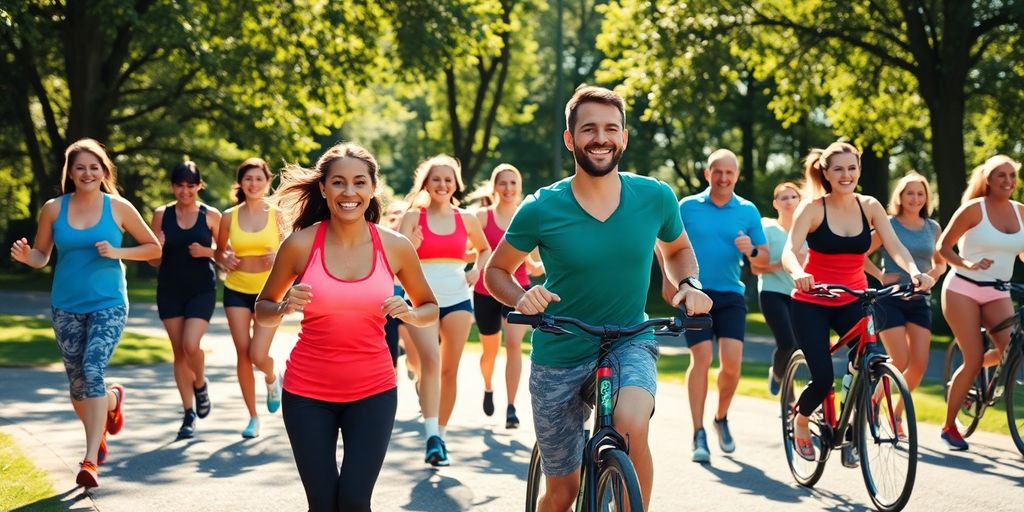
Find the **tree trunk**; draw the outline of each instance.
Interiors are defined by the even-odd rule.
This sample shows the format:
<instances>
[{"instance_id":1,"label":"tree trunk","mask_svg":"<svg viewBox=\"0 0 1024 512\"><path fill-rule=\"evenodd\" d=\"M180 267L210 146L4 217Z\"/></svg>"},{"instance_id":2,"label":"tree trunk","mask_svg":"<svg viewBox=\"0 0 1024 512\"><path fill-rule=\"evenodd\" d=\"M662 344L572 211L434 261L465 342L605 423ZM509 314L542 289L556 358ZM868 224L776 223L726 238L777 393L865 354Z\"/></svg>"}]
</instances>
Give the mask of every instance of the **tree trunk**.
<instances>
[{"instance_id":1,"label":"tree trunk","mask_svg":"<svg viewBox=\"0 0 1024 512\"><path fill-rule=\"evenodd\" d=\"M960 205L960 199L965 188L966 178L966 168L963 130L965 102L961 87L950 86L945 97L932 101L927 101L930 110L931 144L931 153L936 175L938 189L940 221L945 226Z\"/></svg>"},{"instance_id":2,"label":"tree trunk","mask_svg":"<svg viewBox=\"0 0 1024 512\"><path fill-rule=\"evenodd\" d=\"M888 155L882 154L878 154L869 146L864 148L861 159L861 166L862 170L859 182L863 194L874 197L880 201L883 205L888 203L889 165L890 159Z\"/></svg>"}]
</instances>

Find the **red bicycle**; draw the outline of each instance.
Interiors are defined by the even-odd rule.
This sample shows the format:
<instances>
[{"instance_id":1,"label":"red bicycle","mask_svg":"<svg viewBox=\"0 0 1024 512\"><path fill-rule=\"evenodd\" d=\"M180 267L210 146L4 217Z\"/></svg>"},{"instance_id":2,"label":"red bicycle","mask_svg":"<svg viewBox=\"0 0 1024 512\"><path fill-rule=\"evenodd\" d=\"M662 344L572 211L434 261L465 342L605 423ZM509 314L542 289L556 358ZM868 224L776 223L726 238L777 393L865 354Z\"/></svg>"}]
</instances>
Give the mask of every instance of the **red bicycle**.
<instances>
[{"instance_id":1,"label":"red bicycle","mask_svg":"<svg viewBox=\"0 0 1024 512\"><path fill-rule=\"evenodd\" d=\"M879 289L854 290L840 285L823 284L815 286L812 292L821 296L838 297L837 291L857 296L863 307L863 318L830 348L831 352L856 341L855 356L852 360L852 379L837 414L834 386L821 406L811 414L810 428L816 455L813 461L804 459L795 450L793 435L796 403L800 393L810 380L810 371L802 351L797 350L792 356L785 372L780 395L783 439L788 466L798 484L812 488L821 477L830 453L835 449L858 450L863 478L871 499L877 509L883 511L897 511L903 509L909 500L915 480L918 446L914 408L910 392L900 371L889 363L886 355L869 349L869 345L877 343L874 324L875 304L879 298L907 296L913 293L912 285L897 285ZM901 427L898 411L902 405L905 427Z\"/></svg>"}]
</instances>

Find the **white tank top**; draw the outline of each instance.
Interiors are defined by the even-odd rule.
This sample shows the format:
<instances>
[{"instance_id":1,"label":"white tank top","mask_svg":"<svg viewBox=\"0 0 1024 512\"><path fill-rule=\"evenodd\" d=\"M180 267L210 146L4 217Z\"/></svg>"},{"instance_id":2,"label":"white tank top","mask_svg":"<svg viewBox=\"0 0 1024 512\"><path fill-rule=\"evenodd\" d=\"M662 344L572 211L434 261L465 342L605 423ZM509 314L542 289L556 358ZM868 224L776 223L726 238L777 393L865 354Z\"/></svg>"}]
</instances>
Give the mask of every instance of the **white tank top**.
<instances>
[{"instance_id":1,"label":"white tank top","mask_svg":"<svg viewBox=\"0 0 1024 512\"><path fill-rule=\"evenodd\" d=\"M988 217L985 199L980 202L982 218L978 224L965 232L958 242L959 253L962 258L975 262L985 258L990 259L993 263L988 269L968 270L961 268L955 268L956 274L978 281L1010 280L1012 276L1015 258L1024 250L1024 223L1021 219L1018 202L1011 202L1018 222L1018 232L1008 234L1000 231L993 226Z\"/></svg>"}]
</instances>

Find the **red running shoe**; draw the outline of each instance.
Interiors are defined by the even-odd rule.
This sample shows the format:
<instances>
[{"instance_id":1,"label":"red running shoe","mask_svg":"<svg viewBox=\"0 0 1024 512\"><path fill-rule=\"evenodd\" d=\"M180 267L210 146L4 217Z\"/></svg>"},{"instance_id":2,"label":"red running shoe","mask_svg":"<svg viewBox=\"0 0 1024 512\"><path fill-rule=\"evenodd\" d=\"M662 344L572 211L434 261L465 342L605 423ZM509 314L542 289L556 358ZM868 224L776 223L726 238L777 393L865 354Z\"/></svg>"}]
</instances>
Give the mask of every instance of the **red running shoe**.
<instances>
[{"instance_id":1,"label":"red running shoe","mask_svg":"<svg viewBox=\"0 0 1024 512\"><path fill-rule=\"evenodd\" d=\"M111 390L114 391L117 398L115 408L111 411L108 412L106 430L111 435L117 435L121 430L124 423L124 418L122 408L124 398L125 390L123 386L119 384L111 385Z\"/></svg>"},{"instance_id":2,"label":"red running shoe","mask_svg":"<svg viewBox=\"0 0 1024 512\"><path fill-rule=\"evenodd\" d=\"M107 458L108 453L107 442L107 434L105 431L104 433L99 446L97 458L97 465L103 465Z\"/></svg>"},{"instance_id":3,"label":"red running shoe","mask_svg":"<svg viewBox=\"0 0 1024 512\"><path fill-rule=\"evenodd\" d=\"M87 488L94 488L99 486L98 479L98 470L96 464L89 460L85 460L80 463L80 470L76 479L76 483L81 486Z\"/></svg>"},{"instance_id":4,"label":"red running shoe","mask_svg":"<svg viewBox=\"0 0 1024 512\"><path fill-rule=\"evenodd\" d=\"M958 451L963 451L968 449L968 443L963 438L957 429L944 427L940 435L941 439L946 443L951 450Z\"/></svg>"}]
</instances>

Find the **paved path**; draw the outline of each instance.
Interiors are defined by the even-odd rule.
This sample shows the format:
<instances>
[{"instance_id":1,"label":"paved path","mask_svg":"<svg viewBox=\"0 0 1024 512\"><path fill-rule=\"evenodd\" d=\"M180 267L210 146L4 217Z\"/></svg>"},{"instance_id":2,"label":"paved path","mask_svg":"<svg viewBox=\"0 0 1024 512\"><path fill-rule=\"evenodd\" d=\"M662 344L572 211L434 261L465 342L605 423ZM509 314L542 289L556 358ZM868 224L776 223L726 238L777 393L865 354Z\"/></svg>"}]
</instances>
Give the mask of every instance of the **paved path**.
<instances>
[{"instance_id":1,"label":"paved path","mask_svg":"<svg viewBox=\"0 0 1024 512\"><path fill-rule=\"evenodd\" d=\"M111 440L110 462L101 469L102 485L88 500L72 484L82 445L82 431L66 401L66 378L60 368L0 370L0 429L13 435L39 466L49 471L59 496L71 508L110 511L165 511L216 510L283 511L304 510L304 499L279 414L268 415L261 402L262 436L246 441L238 435L247 418L234 377L234 351L220 315L203 345L207 351L214 411L208 419L201 420L195 440L172 441L180 421L178 400L168 365L111 368L110 378L128 385L125 431ZM702 466L689 462L690 429L684 387L662 382L652 432L657 474L653 510L696 510L863 510L870 504L858 470L842 469L835 456L814 491L794 485L783 457L775 402L737 396L730 416L738 446L736 454L723 457L712 433L712 464ZM519 399L523 428L507 431L497 417L487 419L480 410L481 385L476 369L477 353L466 351L460 380L460 397L448 436L453 466L437 470L423 465L421 429L411 384L401 371L399 408L390 450L374 496L375 510L456 511L521 511L525 477L533 434L526 393ZM921 454L914 496L907 510L1010 510L1019 505L1024 487L1024 462L1007 436L980 433L971 438L972 451L952 454L939 445L937 427L920 424ZM162 331L151 306L139 305L132 309L132 329L160 335ZM38 297L0 295L0 311L39 308ZM294 334L280 333L272 352L281 361L293 342ZM495 395L503 396L501 382Z\"/></svg>"}]
</instances>

